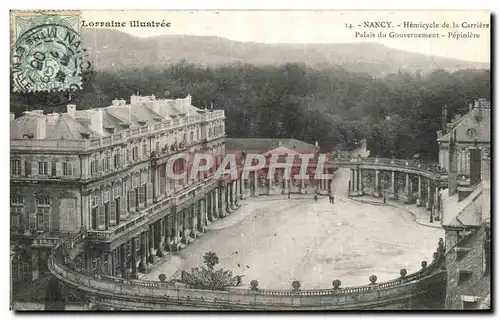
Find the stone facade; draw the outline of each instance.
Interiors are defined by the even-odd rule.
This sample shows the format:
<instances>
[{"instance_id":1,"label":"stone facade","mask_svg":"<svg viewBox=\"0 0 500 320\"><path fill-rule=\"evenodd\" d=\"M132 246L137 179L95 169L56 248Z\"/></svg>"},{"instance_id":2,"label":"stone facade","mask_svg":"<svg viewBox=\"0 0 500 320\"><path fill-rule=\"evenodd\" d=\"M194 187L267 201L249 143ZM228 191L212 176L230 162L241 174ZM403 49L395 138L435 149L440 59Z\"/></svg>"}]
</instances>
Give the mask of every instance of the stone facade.
<instances>
[{"instance_id":1,"label":"stone facade","mask_svg":"<svg viewBox=\"0 0 500 320\"><path fill-rule=\"evenodd\" d=\"M448 309L476 309L480 306L480 302L487 297L491 289L491 249L490 228L486 226L476 228L457 230L448 229L446 232L446 238L448 251L446 255L447 283L447 290L445 307Z\"/></svg>"},{"instance_id":2,"label":"stone facade","mask_svg":"<svg viewBox=\"0 0 500 320\"><path fill-rule=\"evenodd\" d=\"M22 117L11 120L11 237L13 246L22 246L32 254L23 253L33 261L19 261L31 265L32 280L38 278L40 266L46 265L47 251L62 237L73 237L82 233L86 238L85 245L76 254L78 263L89 269L115 275L123 275L127 269L135 273L137 268L147 269L147 263L169 251L176 250L194 239L214 219L227 214L236 208L242 182L229 179L219 181L211 178L215 170L202 176L188 176L181 180L169 179L166 174L168 159L182 153L187 153L190 157L196 153L209 153L219 158L225 155L224 131L224 111L201 109L192 106L190 95L183 99L158 100L153 96L133 96L129 105L123 100L115 100L110 107L77 111L75 105L68 105L67 113L44 115L41 110L25 112ZM174 172L181 172L191 164L180 161L174 162Z\"/></svg>"}]
</instances>

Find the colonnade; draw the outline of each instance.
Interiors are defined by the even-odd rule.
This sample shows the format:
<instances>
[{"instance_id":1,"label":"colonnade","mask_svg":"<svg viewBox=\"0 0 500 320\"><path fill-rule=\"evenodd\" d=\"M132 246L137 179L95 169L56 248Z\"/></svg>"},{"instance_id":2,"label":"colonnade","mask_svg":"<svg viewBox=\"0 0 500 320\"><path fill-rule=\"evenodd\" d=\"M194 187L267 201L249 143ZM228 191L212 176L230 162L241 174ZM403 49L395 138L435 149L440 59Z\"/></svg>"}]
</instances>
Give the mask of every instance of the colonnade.
<instances>
[{"instance_id":1,"label":"colonnade","mask_svg":"<svg viewBox=\"0 0 500 320\"><path fill-rule=\"evenodd\" d=\"M206 232L206 227L216 220L227 216L240 206L239 201L245 198L244 191L244 183L239 179L219 183L220 185L202 195L189 194L184 201L169 208L162 217L150 222L145 226L140 228L139 232L132 231L127 235L127 239L117 244L111 244L109 248L85 250L85 267L92 271L115 276L123 276L127 273L134 278L140 273L146 273L149 269L158 259L166 254L180 250L192 242L202 234Z\"/></svg>"},{"instance_id":2,"label":"colonnade","mask_svg":"<svg viewBox=\"0 0 500 320\"><path fill-rule=\"evenodd\" d=\"M437 221L441 216L440 201L440 197L439 193L440 189L439 184L432 179L417 173L404 172L393 170L357 168L355 169L350 169L349 196L361 196L366 195L395 200L402 200L406 204L415 204L426 208Z\"/></svg>"},{"instance_id":3,"label":"colonnade","mask_svg":"<svg viewBox=\"0 0 500 320\"><path fill-rule=\"evenodd\" d=\"M268 178L266 173L265 178L261 178L253 176L247 177L249 178L244 180L248 190L245 190L250 196L255 197L261 195L267 195L286 194L290 193L297 194L314 194L312 193L326 194L330 193L332 179L321 179L301 180L281 178L277 180L274 178Z\"/></svg>"}]
</instances>

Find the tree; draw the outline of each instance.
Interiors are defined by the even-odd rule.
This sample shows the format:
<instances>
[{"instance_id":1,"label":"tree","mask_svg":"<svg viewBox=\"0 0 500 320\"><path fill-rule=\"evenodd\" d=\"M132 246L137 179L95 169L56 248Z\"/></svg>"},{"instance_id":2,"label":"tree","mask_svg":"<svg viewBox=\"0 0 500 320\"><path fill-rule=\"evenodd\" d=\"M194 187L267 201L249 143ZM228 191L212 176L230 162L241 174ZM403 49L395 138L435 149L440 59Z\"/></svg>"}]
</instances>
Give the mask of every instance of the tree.
<instances>
[{"instance_id":1,"label":"tree","mask_svg":"<svg viewBox=\"0 0 500 320\"><path fill-rule=\"evenodd\" d=\"M160 273L162 274L159 274L158 278L162 283L165 282L167 277L166 276L164 273Z\"/></svg>"},{"instance_id":2,"label":"tree","mask_svg":"<svg viewBox=\"0 0 500 320\"><path fill-rule=\"evenodd\" d=\"M369 278L370 284L374 285L375 283L376 285L377 277L376 275L375 275L371 275Z\"/></svg>"},{"instance_id":3,"label":"tree","mask_svg":"<svg viewBox=\"0 0 500 320\"><path fill-rule=\"evenodd\" d=\"M257 280L252 280L250 283L251 290L254 291L258 291L258 284L259 284Z\"/></svg>"},{"instance_id":4,"label":"tree","mask_svg":"<svg viewBox=\"0 0 500 320\"><path fill-rule=\"evenodd\" d=\"M214 266L219 263L219 259L216 253L210 251L206 253L205 254L203 258L205 263L209 270L213 270Z\"/></svg>"},{"instance_id":5,"label":"tree","mask_svg":"<svg viewBox=\"0 0 500 320\"><path fill-rule=\"evenodd\" d=\"M340 285L341 285L341 281L338 279L336 279L332 281L332 285L334 289L339 289Z\"/></svg>"},{"instance_id":6,"label":"tree","mask_svg":"<svg viewBox=\"0 0 500 320\"><path fill-rule=\"evenodd\" d=\"M295 291L299 291L301 286L301 285L300 281L295 280L295 281L292 282L292 289Z\"/></svg>"}]
</instances>

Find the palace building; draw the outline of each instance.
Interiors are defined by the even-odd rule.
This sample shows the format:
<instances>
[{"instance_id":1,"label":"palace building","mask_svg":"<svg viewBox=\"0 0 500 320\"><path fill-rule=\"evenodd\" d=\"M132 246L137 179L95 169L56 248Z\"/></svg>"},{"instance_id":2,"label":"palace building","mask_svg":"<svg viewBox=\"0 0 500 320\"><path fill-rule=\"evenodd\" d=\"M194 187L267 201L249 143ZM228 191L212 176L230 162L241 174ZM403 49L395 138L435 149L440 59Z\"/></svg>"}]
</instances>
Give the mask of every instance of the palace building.
<instances>
[{"instance_id":1,"label":"palace building","mask_svg":"<svg viewBox=\"0 0 500 320\"><path fill-rule=\"evenodd\" d=\"M157 99L153 96L131 95L129 104L124 100L114 100L109 107L80 110L74 105L68 105L66 113L44 114L42 110L27 111L19 118L11 117L10 139L11 144L10 173L12 278L14 282L38 279L45 271L48 257L53 246L61 239L83 239L78 246L68 249L79 267L95 272L114 276L137 277L139 273L145 273L159 258L188 244L204 232L209 223L232 212L237 206L243 191L243 185L239 179L214 179L214 169L204 175L175 180L167 176L167 161L180 153L194 154L199 153L212 154L218 163L225 156L225 138L224 111L195 108L191 103L191 96L181 99ZM174 163L174 171L182 172L192 164L180 159Z\"/></svg>"}]
</instances>

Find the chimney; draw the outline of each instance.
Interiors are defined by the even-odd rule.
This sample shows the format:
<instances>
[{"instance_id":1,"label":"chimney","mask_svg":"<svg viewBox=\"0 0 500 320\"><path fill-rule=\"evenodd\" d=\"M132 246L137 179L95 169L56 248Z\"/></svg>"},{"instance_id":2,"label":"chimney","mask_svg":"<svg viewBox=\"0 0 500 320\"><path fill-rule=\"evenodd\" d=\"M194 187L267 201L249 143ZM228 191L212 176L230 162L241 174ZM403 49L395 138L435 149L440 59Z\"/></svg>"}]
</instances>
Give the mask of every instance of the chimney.
<instances>
[{"instance_id":1,"label":"chimney","mask_svg":"<svg viewBox=\"0 0 500 320\"><path fill-rule=\"evenodd\" d=\"M68 104L67 107L67 115L74 119L75 118L76 110L76 105L74 104Z\"/></svg>"},{"instance_id":2,"label":"chimney","mask_svg":"<svg viewBox=\"0 0 500 320\"><path fill-rule=\"evenodd\" d=\"M457 193L457 162L456 139L456 132L454 129L450 136L449 151L449 160L448 181L448 185L449 197Z\"/></svg>"},{"instance_id":3,"label":"chimney","mask_svg":"<svg viewBox=\"0 0 500 320\"><path fill-rule=\"evenodd\" d=\"M470 157L469 168L470 180L470 184L474 186L477 182L481 181L481 165L482 167L481 151L479 148L475 147L469 149Z\"/></svg>"},{"instance_id":4,"label":"chimney","mask_svg":"<svg viewBox=\"0 0 500 320\"><path fill-rule=\"evenodd\" d=\"M43 115L35 114L34 116L36 124L36 128L35 139L45 139L46 137L46 125L47 119L45 115Z\"/></svg>"},{"instance_id":5,"label":"chimney","mask_svg":"<svg viewBox=\"0 0 500 320\"><path fill-rule=\"evenodd\" d=\"M47 124L54 125L55 125L58 120L60 115L57 113L54 112L50 114L46 114Z\"/></svg>"},{"instance_id":6,"label":"chimney","mask_svg":"<svg viewBox=\"0 0 500 320\"><path fill-rule=\"evenodd\" d=\"M444 105L442 108L442 117L441 122L442 122L441 126L443 133L445 133L447 132L448 114L447 109L447 105Z\"/></svg>"},{"instance_id":7,"label":"chimney","mask_svg":"<svg viewBox=\"0 0 500 320\"><path fill-rule=\"evenodd\" d=\"M90 122L90 129L95 132L102 136L103 132L103 116L102 109L98 108L97 109L89 110Z\"/></svg>"},{"instance_id":8,"label":"chimney","mask_svg":"<svg viewBox=\"0 0 500 320\"><path fill-rule=\"evenodd\" d=\"M15 113L11 112L10 115L10 121L16 120L15 119Z\"/></svg>"},{"instance_id":9,"label":"chimney","mask_svg":"<svg viewBox=\"0 0 500 320\"><path fill-rule=\"evenodd\" d=\"M178 111L179 113L183 114L185 113L184 108L184 104L183 99L175 99L175 107Z\"/></svg>"},{"instance_id":10,"label":"chimney","mask_svg":"<svg viewBox=\"0 0 500 320\"><path fill-rule=\"evenodd\" d=\"M318 148L319 146L318 141L315 141L315 147Z\"/></svg>"},{"instance_id":11,"label":"chimney","mask_svg":"<svg viewBox=\"0 0 500 320\"><path fill-rule=\"evenodd\" d=\"M189 110L191 105L191 97L189 94L187 97L183 99L183 109L185 114L189 114Z\"/></svg>"}]
</instances>

